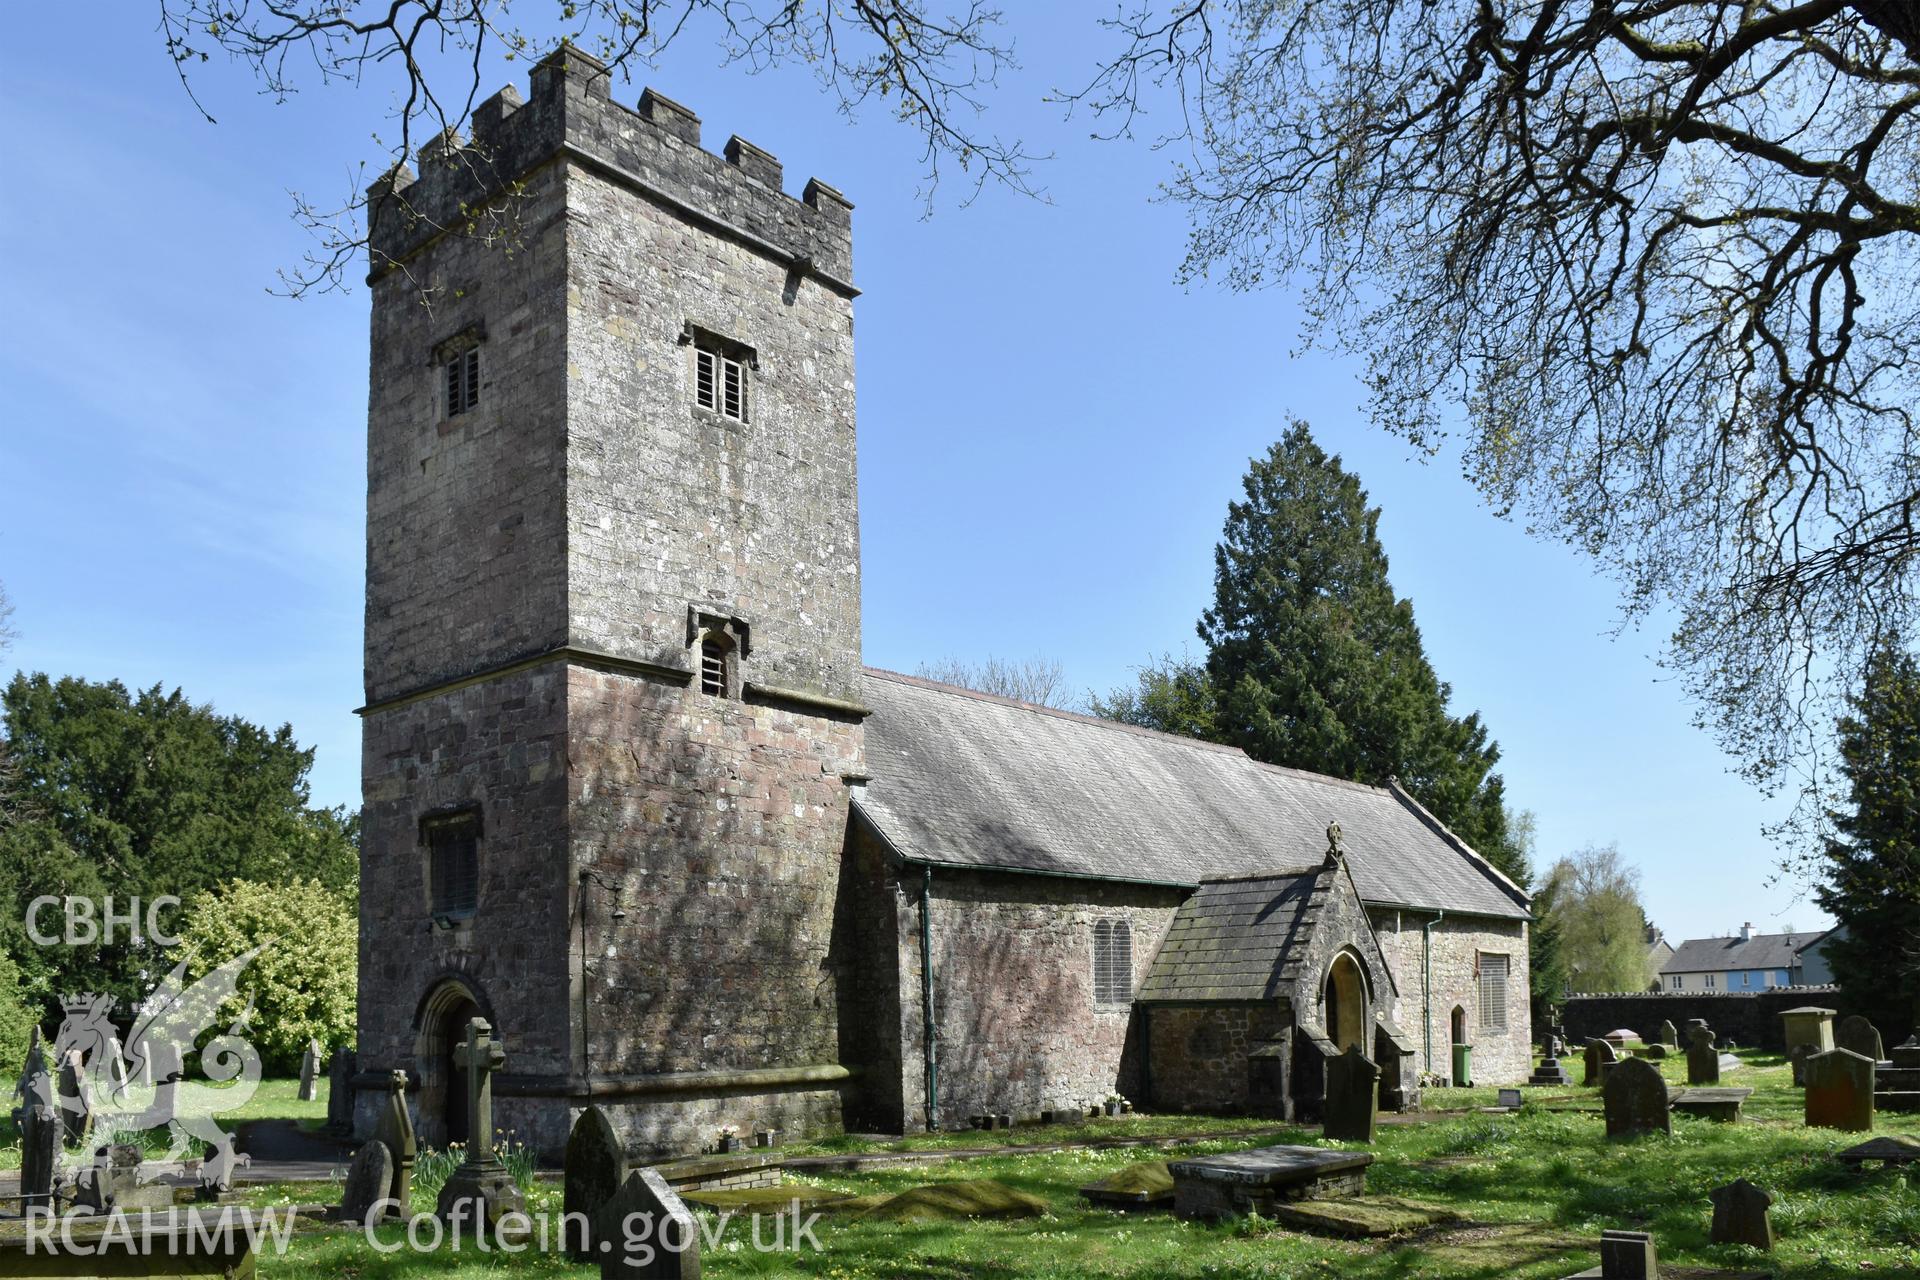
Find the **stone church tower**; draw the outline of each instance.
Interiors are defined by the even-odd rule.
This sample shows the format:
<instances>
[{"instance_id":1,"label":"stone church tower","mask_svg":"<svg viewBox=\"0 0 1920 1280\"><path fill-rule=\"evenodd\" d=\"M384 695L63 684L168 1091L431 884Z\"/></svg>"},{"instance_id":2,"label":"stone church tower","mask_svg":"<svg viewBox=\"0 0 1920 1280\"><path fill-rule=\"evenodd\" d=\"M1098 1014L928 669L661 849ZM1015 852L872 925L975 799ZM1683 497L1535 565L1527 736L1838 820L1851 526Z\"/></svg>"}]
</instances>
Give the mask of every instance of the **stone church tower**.
<instances>
[{"instance_id":1,"label":"stone church tower","mask_svg":"<svg viewBox=\"0 0 1920 1280\"><path fill-rule=\"evenodd\" d=\"M780 162L736 137L720 157L701 150L697 117L649 90L634 110L612 102L605 68L566 50L535 68L528 101L508 88L475 111L471 141L442 135L373 189L359 1059L361 1074L408 1070L423 1142L466 1137L450 1052L468 1017L486 1015L508 1050L496 1087L498 1123L552 1155L587 1101L607 1106L635 1148L701 1149L724 1123L817 1131L839 1125L845 1076L839 1035L850 963L833 941L849 790L863 775L850 203L816 179L798 201L782 193ZM375 1099L360 1095L363 1132Z\"/></svg>"}]
</instances>

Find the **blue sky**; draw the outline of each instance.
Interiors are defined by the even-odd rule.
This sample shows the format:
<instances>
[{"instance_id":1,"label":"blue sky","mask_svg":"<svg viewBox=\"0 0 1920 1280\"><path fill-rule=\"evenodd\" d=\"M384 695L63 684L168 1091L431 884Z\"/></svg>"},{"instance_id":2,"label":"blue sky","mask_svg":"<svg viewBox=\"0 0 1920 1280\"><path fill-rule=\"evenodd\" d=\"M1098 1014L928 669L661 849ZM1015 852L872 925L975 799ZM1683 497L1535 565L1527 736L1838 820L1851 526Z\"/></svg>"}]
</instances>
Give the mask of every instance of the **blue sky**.
<instances>
[{"instance_id":1,"label":"blue sky","mask_svg":"<svg viewBox=\"0 0 1920 1280\"><path fill-rule=\"evenodd\" d=\"M1427 463L1362 420L1354 365L1322 351L1298 355L1299 294L1289 285L1250 295L1173 283L1183 250L1184 213L1152 198L1169 162L1143 142L1099 142L1042 97L1089 70L1098 39L1090 16L1015 17L1021 63L990 98L992 127L1054 157L1037 170L1046 203L990 188L964 209L954 188L923 218L916 141L876 112L851 126L804 74L743 74L691 40L643 79L702 115L708 147L736 132L782 158L792 192L816 174L854 199L866 661L901 670L945 656L1057 657L1076 689L1119 685L1152 653L1197 648L1193 623L1211 594L1211 550L1246 463L1298 415L1361 476L1376 504L1397 590L1413 600L1431 658L1461 707L1481 710L1504 751L1509 798L1538 814L1541 862L1588 843L1615 841L1643 874L1648 912L1673 937L1825 925L1802 890L1775 880L1762 825L1781 811L1738 781L1654 661L1658 634L1613 635L1618 596L1578 555L1494 518L1446 457ZM0 478L0 577L15 600L18 667L169 686L261 722L287 722L317 751L315 799L357 803L367 318L365 290L289 302L266 289L307 247L286 193L337 196L362 160L376 167L387 101L374 92L318 91L276 107L236 70L210 65L201 92L220 124L206 125L177 87L146 7L109 6L87 35L87 57L16 56L0 222L11 260L0 276ZM72 33L55 6L33 6L16 21L16 49L72 51ZM524 67L501 66L497 81L523 83Z\"/></svg>"}]
</instances>

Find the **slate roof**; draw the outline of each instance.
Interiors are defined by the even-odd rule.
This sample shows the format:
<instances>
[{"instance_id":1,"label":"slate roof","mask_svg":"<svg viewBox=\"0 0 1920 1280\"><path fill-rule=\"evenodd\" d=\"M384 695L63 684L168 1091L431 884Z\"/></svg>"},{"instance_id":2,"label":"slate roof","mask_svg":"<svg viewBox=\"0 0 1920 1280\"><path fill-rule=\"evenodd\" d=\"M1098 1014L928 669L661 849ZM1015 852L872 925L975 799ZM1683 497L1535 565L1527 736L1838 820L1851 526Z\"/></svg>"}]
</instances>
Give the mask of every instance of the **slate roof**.
<instances>
[{"instance_id":1,"label":"slate roof","mask_svg":"<svg viewBox=\"0 0 1920 1280\"><path fill-rule=\"evenodd\" d=\"M1790 969L1799 963L1798 951L1821 935L1813 932L1778 934L1757 934L1743 942L1738 936L1687 940L1682 942L1662 967L1661 973L1691 973L1751 969Z\"/></svg>"},{"instance_id":2,"label":"slate roof","mask_svg":"<svg viewBox=\"0 0 1920 1280\"><path fill-rule=\"evenodd\" d=\"M1364 902L1512 919L1528 917L1527 897L1397 788L1379 788L1257 763L1235 749L1029 705L869 668L865 680L867 769L872 779L855 803L901 858L935 865L1023 870L1190 887L1205 879L1242 877L1315 864L1325 852L1327 823L1340 822L1352 877Z\"/></svg>"},{"instance_id":3,"label":"slate roof","mask_svg":"<svg viewBox=\"0 0 1920 1280\"><path fill-rule=\"evenodd\" d=\"M1299 957L1305 953L1318 914L1320 870L1282 871L1266 876L1203 883L1178 909L1149 974L1135 996L1140 1001L1258 1001L1276 998L1295 977Z\"/></svg>"}]
</instances>

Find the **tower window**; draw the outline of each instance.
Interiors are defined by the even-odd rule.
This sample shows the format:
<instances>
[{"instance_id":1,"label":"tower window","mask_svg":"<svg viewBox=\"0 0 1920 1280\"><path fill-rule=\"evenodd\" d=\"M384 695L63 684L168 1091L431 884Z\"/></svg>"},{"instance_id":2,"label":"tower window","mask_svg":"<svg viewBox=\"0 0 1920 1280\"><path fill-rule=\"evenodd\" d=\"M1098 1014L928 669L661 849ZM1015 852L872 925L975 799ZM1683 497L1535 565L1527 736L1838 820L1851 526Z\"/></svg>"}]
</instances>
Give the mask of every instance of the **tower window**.
<instances>
[{"instance_id":1,"label":"tower window","mask_svg":"<svg viewBox=\"0 0 1920 1280\"><path fill-rule=\"evenodd\" d=\"M695 379L696 401L699 407L719 413L727 418L744 423L748 421L748 366L741 361L706 347L698 347L695 352Z\"/></svg>"},{"instance_id":2,"label":"tower window","mask_svg":"<svg viewBox=\"0 0 1920 1280\"><path fill-rule=\"evenodd\" d=\"M473 346L448 358L446 366L448 416L455 416L466 412L478 404L480 397L480 348Z\"/></svg>"},{"instance_id":3,"label":"tower window","mask_svg":"<svg viewBox=\"0 0 1920 1280\"><path fill-rule=\"evenodd\" d=\"M427 848L430 910L436 920L455 920L471 917L478 908L478 844L480 833L480 818L477 811L468 811L427 819L422 825L422 839Z\"/></svg>"},{"instance_id":4,"label":"tower window","mask_svg":"<svg viewBox=\"0 0 1920 1280\"><path fill-rule=\"evenodd\" d=\"M710 633L702 638L700 646L700 683L702 692L717 697L729 697L732 646L724 636Z\"/></svg>"},{"instance_id":5,"label":"tower window","mask_svg":"<svg viewBox=\"0 0 1920 1280\"><path fill-rule=\"evenodd\" d=\"M1096 1004L1128 1004L1133 998L1132 952L1130 922L1125 919L1103 919L1095 922L1093 937L1093 971Z\"/></svg>"}]
</instances>

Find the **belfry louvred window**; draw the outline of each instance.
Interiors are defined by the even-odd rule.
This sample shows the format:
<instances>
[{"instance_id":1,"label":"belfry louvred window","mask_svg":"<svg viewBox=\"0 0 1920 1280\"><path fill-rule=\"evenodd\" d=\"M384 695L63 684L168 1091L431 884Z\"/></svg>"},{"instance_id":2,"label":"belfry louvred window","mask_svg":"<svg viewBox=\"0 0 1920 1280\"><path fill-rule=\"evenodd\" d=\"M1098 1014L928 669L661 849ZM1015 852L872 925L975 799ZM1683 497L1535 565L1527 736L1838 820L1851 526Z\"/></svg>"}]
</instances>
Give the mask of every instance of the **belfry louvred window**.
<instances>
[{"instance_id":1,"label":"belfry louvred window","mask_svg":"<svg viewBox=\"0 0 1920 1280\"><path fill-rule=\"evenodd\" d=\"M702 408L717 412L730 419L744 423L748 421L748 399L747 368L742 362L705 347L696 349L695 387L697 404Z\"/></svg>"},{"instance_id":2,"label":"belfry louvred window","mask_svg":"<svg viewBox=\"0 0 1920 1280\"><path fill-rule=\"evenodd\" d=\"M1508 1026L1507 1008L1510 958L1505 954L1480 953L1478 957L1478 1026L1481 1031L1505 1032Z\"/></svg>"},{"instance_id":3,"label":"belfry louvred window","mask_svg":"<svg viewBox=\"0 0 1920 1280\"><path fill-rule=\"evenodd\" d=\"M702 692L713 696L728 697L730 687L729 670L732 647L724 636L709 634L702 639L700 647L700 680Z\"/></svg>"},{"instance_id":4,"label":"belfry louvred window","mask_svg":"<svg viewBox=\"0 0 1920 1280\"><path fill-rule=\"evenodd\" d=\"M467 412L480 402L480 348L475 346L449 357L446 367L447 391L447 415L454 416Z\"/></svg>"},{"instance_id":5,"label":"belfry louvred window","mask_svg":"<svg viewBox=\"0 0 1920 1280\"><path fill-rule=\"evenodd\" d=\"M478 908L478 849L480 822L478 812L465 811L430 819L423 824L422 837L428 852L428 873L431 914L437 919L456 920L472 916Z\"/></svg>"}]
</instances>

